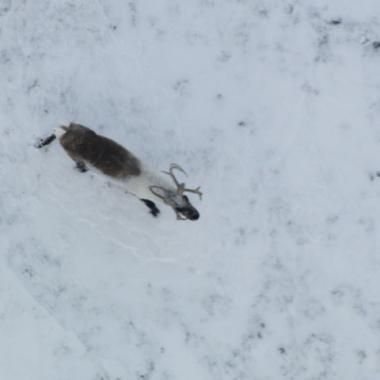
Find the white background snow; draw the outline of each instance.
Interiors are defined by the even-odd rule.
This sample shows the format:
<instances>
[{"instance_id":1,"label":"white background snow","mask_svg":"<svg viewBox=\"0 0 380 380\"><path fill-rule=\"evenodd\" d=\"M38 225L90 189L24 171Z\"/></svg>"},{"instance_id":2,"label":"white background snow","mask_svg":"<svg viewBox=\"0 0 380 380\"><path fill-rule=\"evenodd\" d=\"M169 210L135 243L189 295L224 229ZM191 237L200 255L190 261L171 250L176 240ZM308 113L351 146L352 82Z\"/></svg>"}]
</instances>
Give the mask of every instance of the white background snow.
<instances>
[{"instance_id":1,"label":"white background snow","mask_svg":"<svg viewBox=\"0 0 380 380\"><path fill-rule=\"evenodd\" d=\"M137 1L0 0L0 380L273 380L374 380L380 378L380 177L380 44L380 1L307 0L175 0ZM204 201L193 198L202 215L198 222L177 222L171 209L163 207L161 217L153 219L141 202L108 185L104 178L74 171L73 164L56 142L41 152L32 146L38 137L48 135L59 123L76 121L116 140L159 169L165 169L174 161L189 171L188 186L203 185Z\"/></svg>"}]
</instances>

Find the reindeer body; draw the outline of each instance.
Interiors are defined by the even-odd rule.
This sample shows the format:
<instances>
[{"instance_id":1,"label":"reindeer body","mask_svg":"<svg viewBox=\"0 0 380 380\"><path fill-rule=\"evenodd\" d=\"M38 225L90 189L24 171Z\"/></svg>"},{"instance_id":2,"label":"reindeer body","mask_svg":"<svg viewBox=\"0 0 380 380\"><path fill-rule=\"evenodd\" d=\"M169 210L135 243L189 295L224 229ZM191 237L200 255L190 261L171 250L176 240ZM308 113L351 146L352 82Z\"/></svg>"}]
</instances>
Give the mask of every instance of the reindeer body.
<instances>
[{"instance_id":1,"label":"reindeer body","mask_svg":"<svg viewBox=\"0 0 380 380\"><path fill-rule=\"evenodd\" d=\"M136 196L148 206L153 216L158 216L159 210L154 202L163 202L173 208L177 215L177 219L186 219L195 220L199 218L199 213L190 203L186 196L181 194L185 191L194 192L201 195L199 188L195 190L185 189L183 184L178 183L172 172L173 166L168 173L175 182L175 187L162 172L155 171L140 161L137 157L124 147L109 138L99 135L89 128L72 122L69 126L63 126L56 128L55 133L37 144L38 148L51 143L57 136L61 145L67 153L76 163L76 167L82 172L86 172L88 167L94 168L105 175L122 183L128 192ZM179 166L175 164L175 168L182 170Z\"/></svg>"},{"instance_id":2,"label":"reindeer body","mask_svg":"<svg viewBox=\"0 0 380 380\"><path fill-rule=\"evenodd\" d=\"M80 163L88 164L101 171L105 175L118 179L125 179L131 176L137 176L141 174L141 163L132 153L114 141L106 137L96 134L93 130L78 124L72 123L67 127L61 127L62 133L59 138L59 142L68 154L75 162Z\"/></svg>"}]
</instances>

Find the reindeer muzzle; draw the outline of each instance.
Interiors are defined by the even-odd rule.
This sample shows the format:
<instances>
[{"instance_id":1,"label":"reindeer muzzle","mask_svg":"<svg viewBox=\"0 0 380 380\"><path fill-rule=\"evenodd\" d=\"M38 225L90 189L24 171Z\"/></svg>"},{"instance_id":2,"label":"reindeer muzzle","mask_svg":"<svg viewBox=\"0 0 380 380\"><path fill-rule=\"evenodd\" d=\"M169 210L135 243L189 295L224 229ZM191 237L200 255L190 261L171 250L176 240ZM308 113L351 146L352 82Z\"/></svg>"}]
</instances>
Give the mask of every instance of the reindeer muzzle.
<instances>
[{"instance_id":1,"label":"reindeer muzzle","mask_svg":"<svg viewBox=\"0 0 380 380\"><path fill-rule=\"evenodd\" d=\"M177 213L181 215L185 219L191 220L194 221L199 219L200 215L198 211L195 208L191 207L186 207L180 208L180 207L175 209Z\"/></svg>"}]
</instances>

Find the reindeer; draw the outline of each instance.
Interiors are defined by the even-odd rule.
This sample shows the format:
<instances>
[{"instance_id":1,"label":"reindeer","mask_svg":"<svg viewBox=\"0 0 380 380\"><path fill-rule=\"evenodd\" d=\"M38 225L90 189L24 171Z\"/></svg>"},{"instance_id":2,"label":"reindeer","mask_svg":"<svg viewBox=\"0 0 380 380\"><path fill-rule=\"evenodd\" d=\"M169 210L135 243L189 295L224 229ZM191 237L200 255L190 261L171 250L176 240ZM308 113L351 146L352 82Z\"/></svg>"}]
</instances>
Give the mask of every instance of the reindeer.
<instances>
[{"instance_id":1,"label":"reindeer","mask_svg":"<svg viewBox=\"0 0 380 380\"><path fill-rule=\"evenodd\" d=\"M66 152L74 160L76 169L84 173L90 168L94 168L101 172L105 175L116 180L124 186L127 191L140 199L149 209L151 214L155 217L161 212L155 202L161 202L171 207L176 214L178 220L199 220L199 213L184 193L195 193L202 197L200 187L193 189L186 188L184 183L180 183L173 172L176 170L188 175L178 164L171 164L168 171L159 172L150 168L142 162L128 150L114 141L98 134L89 128L75 123L70 123L69 126L61 126L55 129L54 133L36 144L36 148L41 148L51 143L57 138Z\"/></svg>"}]
</instances>

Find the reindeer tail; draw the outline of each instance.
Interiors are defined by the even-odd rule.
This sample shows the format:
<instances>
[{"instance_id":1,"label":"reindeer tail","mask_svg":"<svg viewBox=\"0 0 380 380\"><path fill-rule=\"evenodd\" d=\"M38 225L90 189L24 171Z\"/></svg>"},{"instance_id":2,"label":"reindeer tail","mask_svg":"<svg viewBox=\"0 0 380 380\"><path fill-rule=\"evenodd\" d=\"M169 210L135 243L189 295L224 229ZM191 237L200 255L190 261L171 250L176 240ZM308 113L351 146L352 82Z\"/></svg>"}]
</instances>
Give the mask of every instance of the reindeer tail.
<instances>
[{"instance_id":1,"label":"reindeer tail","mask_svg":"<svg viewBox=\"0 0 380 380\"><path fill-rule=\"evenodd\" d=\"M54 136L58 138L60 138L62 136L67 132L68 128L67 126L60 125L60 126L54 129Z\"/></svg>"}]
</instances>

